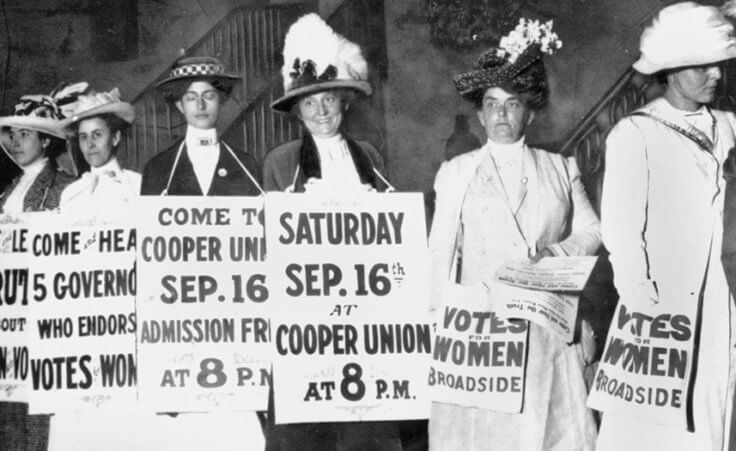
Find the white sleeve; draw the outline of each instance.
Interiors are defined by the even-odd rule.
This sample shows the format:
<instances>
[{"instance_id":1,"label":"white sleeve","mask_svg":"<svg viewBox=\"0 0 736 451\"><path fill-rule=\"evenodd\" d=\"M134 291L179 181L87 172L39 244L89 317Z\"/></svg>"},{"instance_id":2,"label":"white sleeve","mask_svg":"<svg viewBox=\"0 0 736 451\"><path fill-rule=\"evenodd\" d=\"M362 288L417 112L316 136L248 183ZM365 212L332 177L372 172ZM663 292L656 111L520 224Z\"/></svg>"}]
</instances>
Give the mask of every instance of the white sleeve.
<instances>
[{"instance_id":1,"label":"white sleeve","mask_svg":"<svg viewBox=\"0 0 736 451\"><path fill-rule=\"evenodd\" d=\"M614 282L621 299L629 299L641 301L648 299L657 303L658 295L655 286L649 276L647 249L644 235L646 226L649 182L649 164L647 156L646 142L642 132L631 119L623 119L611 132L606 141L605 168L601 207L601 225L603 241L609 252L614 274Z\"/></svg>"},{"instance_id":2,"label":"white sleeve","mask_svg":"<svg viewBox=\"0 0 736 451\"><path fill-rule=\"evenodd\" d=\"M555 256L574 256L593 255L599 248L601 241L600 221L591 204L586 193L577 164L573 156L564 160L571 188L572 208L572 229L570 235L562 241L547 247Z\"/></svg>"}]
</instances>

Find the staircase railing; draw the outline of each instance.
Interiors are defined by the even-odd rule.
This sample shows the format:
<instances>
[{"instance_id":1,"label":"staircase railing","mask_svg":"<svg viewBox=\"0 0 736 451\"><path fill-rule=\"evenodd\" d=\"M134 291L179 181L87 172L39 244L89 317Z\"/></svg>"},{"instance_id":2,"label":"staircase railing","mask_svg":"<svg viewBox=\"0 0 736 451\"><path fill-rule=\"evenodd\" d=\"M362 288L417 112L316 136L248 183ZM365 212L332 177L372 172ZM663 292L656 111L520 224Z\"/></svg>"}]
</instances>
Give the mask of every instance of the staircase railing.
<instances>
[{"instance_id":1,"label":"staircase railing","mask_svg":"<svg viewBox=\"0 0 736 451\"><path fill-rule=\"evenodd\" d=\"M346 119L345 129L353 137L371 142L386 158L384 140L385 132L382 86L386 76L385 23L383 17L383 0L348 0L339 5L326 21L337 32L360 45L369 65L370 83L373 88L373 95L368 99L351 106L350 113ZM244 108L239 116L222 135L223 139L232 145L244 149L254 157L257 162L262 163L267 152L279 144L301 137L303 133L301 122L294 117L271 111L270 104L283 94L281 75L277 73L259 95Z\"/></svg>"},{"instance_id":2,"label":"staircase railing","mask_svg":"<svg viewBox=\"0 0 736 451\"><path fill-rule=\"evenodd\" d=\"M215 56L231 71L241 75L241 81L237 83L227 104L229 108L222 109L218 120L221 127L228 128L240 115L241 111L257 110L262 100L271 94L271 87L280 69L280 52L284 35L288 27L296 18L312 9L313 3L300 3L277 5L260 3L235 9L219 22L204 36L184 53L189 56ZM167 70L161 74L132 101L137 116L135 122L127 132L118 154L127 167L141 169L152 156L165 149L184 134L186 125L180 113L166 102L155 89L157 82L169 75ZM256 124L255 128L265 129L265 124ZM261 141L267 141L266 136L260 136ZM243 146L246 151L254 147Z\"/></svg>"},{"instance_id":3,"label":"staircase railing","mask_svg":"<svg viewBox=\"0 0 736 451\"><path fill-rule=\"evenodd\" d=\"M560 149L560 153L569 156L575 156L588 194L595 208L599 212L602 179L604 164L605 140L609 131L620 119L662 93L662 87L653 77L643 75L629 68L603 96L583 119L564 142Z\"/></svg>"}]
</instances>

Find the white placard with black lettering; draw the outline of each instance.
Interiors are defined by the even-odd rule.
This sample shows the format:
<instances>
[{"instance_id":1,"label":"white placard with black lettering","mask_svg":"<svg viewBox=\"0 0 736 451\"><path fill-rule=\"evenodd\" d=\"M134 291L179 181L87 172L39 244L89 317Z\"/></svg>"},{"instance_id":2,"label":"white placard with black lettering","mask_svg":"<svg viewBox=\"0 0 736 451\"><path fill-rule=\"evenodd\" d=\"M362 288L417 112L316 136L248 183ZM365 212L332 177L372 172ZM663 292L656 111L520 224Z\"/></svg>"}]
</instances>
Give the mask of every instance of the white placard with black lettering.
<instances>
[{"instance_id":1,"label":"white placard with black lettering","mask_svg":"<svg viewBox=\"0 0 736 451\"><path fill-rule=\"evenodd\" d=\"M389 194L361 193L338 199L305 194L268 193L266 197L266 232L268 252L268 279L273 304L272 337L276 351L274 358L274 385L275 419L276 423L390 420L428 417L429 404L425 388L431 344L431 332L427 310L428 282L428 257L422 195L413 193Z\"/></svg>"},{"instance_id":2,"label":"white placard with black lettering","mask_svg":"<svg viewBox=\"0 0 736 451\"><path fill-rule=\"evenodd\" d=\"M88 411L95 408L110 409L129 409L135 406L136 386L135 331L136 323L134 304L136 285L135 252L135 229L123 224L75 223L70 219L55 213L38 213L32 217L29 249L33 259L30 272L32 299L30 336L30 413Z\"/></svg>"},{"instance_id":3,"label":"white placard with black lettering","mask_svg":"<svg viewBox=\"0 0 736 451\"><path fill-rule=\"evenodd\" d=\"M139 292L137 303L140 402L155 411L180 412L266 410L270 378L270 354L268 304L269 293L264 274L265 243L263 236L262 216L263 199L243 197L141 197L138 207L139 244L138 248Z\"/></svg>"},{"instance_id":4,"label":"white placard with black lettering","mask_svg":"<svg viewBox=\"0 0 736 451\"><path fill-rule=\"evenodd\" d=\"M28 397L27 382L29 371L28 328L29 304L31 300L29 292L29 276L28 267L29 259L27 252L29 239L28 224L28 215L17 216L1 215L0 220L0 401L27 402Z\"/></svg>"},{"instance_id":5,"label":"white placard with black lettering","mask_svg":"<svg viewBox=\"0 0 736 451\"><path fill-rule=\"evenodd\" d=\"M524 396L525 374L529 322L522 320L509 320L501 318L491 309L494 302L485 286L465 286L449 284L443 292L443 298L440 307L428 381L432 400L440 402L510 413L521 413Z\"/></svg>"}]
</instances>

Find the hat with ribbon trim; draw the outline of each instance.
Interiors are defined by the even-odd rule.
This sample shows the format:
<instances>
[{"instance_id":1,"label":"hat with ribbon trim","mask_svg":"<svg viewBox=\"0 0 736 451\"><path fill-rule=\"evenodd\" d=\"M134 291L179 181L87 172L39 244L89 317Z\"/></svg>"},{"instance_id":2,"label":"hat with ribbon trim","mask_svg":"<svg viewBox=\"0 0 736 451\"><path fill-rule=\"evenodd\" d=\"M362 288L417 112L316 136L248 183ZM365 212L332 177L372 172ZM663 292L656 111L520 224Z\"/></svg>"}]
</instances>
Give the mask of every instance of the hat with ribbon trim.
<instances>
[{"instance_id":1,"label":"hat with ribbon trim","mask_svg":"<svg viewBox=\"0 0 736 451\"><path fill-rule=\"evenodd\" d=\"M33 130L63 139L67 138L61 128L61 121L75 109L79 95L87 90L88 86L86 82L73 83L63 83L55 89L48 95L25 95L20 98L20 102L15 106L14 115L0 117L0 133L6 135L11 127Z\"/></svg>"},{"instance_id":2,"label":"hat with ribbon trim","mask_svg":"<svg viewBox=\"0 0 736 451\"><path fill-rule=\"evenodd\" d=\"M217 58L206 56L187 56L177 59L174 63L168 77L158 83L157 87L161 88L170 83L177 80L198 78L213 79L218 79L234 81L241 79L240 75L226 71L224 66Z\"/></svg>"},{"instance_id":3,"label":"hat with ribbon trim","mask_svg":"<svg viewBox=\"0 0 736 451\"><path fill-rule=\"evenodd\" d=\"M531 87L536 84L543 84L546 90L546 75L542 61L543 54L551 54L563 45L556 33L552 32L552 21L542 24L537 21L533 21L522 18L516 28L500 40L498 47L492 47L481 54L475 61L473 71L453 76L456 89L465 100L476 101L488 88L509 85L517 85Z\"/></svg>"},{"instance_id":4,"label":"hat with ribbon trim","mask_svg":"<svg viewBox=\"0 0 736 451\"><path fill-rule=\"evenodd\" d=\"M337 33L317 14L313 13L300 17L290 28L285 37L283 54L284 64L281 71L283 79L284 95L270 104L273 109L280 112L289 112L294 103L302 96L331 89L349 88L367 95L371 95L372 89L368 81L368 66L359 46Z\"/></svg>"},{"instance_id":5,"label":"hat with ribbon trim","mask_svg":"<svg viewBox=\"0 0 736 451\"><path fill-rule=\"evenodd\" d=\"M73 136L75 132L75 124L87 118L109 113L121 118L128 123L132 123L135 117L134 109L132 105L126 102L120 101L120 93L117 87L108 92L91 92L88 94L79 96L74 109L66 119L62 120L61 127L64 132L68 136Z\"/></svg>"}]
</instances>

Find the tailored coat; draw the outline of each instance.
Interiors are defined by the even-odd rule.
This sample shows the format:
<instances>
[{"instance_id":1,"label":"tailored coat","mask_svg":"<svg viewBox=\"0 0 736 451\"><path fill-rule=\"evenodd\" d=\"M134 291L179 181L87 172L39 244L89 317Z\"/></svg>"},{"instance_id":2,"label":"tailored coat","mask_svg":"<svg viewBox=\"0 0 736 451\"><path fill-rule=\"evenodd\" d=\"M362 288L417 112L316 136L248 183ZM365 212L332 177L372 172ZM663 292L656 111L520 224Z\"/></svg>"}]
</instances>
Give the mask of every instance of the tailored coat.
<instances>
[{"instance_id":1,"label":"tailored coat","mask_svg":"<svg viewBox=\"0 0 736 451\"><path fill-rule=\"evenodd\" d=\"M641 116L645 113L665 120L684 131L697 130L685 118L686 112L675 109L665 98L658 98L621 120L610 133L606 143L606 173L604 177L602 204L602 230L604 242L609 251L614 274L614 282L622 304L658 306L667 314L690 307L697 312L692 321L697 352L691 401L694 432L637 419L635 410L624 413L604 412L597 450L629 449L729 449L727 441L736 376L734 328L736 319L725 276L729 274L729 265L721 265L721 248L732 244L733 230L723 229L725 181L723 177L723 161L736 143L733 126L736 122L733 114L715 110L707 110L713 117L711 150L704 149L690 137L655 119ZM726 222L734 212L725 211Z\"/></svg>"},{"instance_id":2,"label":"tailored coat","mask_svg":"<svg viewBox=\"0 0 736 451\"><path fill-rule=\"evenodd\" d=\"M188 156L183 138L166 150L153 157L145 166L141 180L141 195L208 196L258 196L262 194L261 188L257 185L259 173L256 169L257 165L251 156L236 149L231 149L239 161L235 159L223 142L219 142L219 155L210 187L207 193L203 193L197 180L192 163ZM260 412L243 412L226 412L159 414L154 420L139 423L139 427L144 430L145 446L135 445L143 449L212 449L233 450L245 448L259 449L264 447L263 426L265 420ZM153 442L149 436L161 437L160 443ZM246 174L241 164L247 169L251 177ZM178 160L176 155L181 151Z\"/></svg>"},{"instance_id":3,"label":"tailored coat","mask_svg":"<svg viewBox=\"0 0 736 451\"><path fill-rule=\"evenodd\" d=\"M58 207L60 201L61 195L65 188L76 179L72 176L67 174L59 169L53 161L49 160L45 166L35 179L25 196L23 210L29 212L48 210L52 210ZM0 195L0 212L3 212L3 207L7 198L20 180L22 174L16 177L13 181Z\"/></svg>"},{"instance_id":4,"label":"tailored coat","mask_svg":"<svg viewBox=\"0 0 736 451\"><path fill-rule=\"evenodd\" d=\"M435 179L436 209L429 241L433 287L429 307L433 317L437 319L444 287L459 280L461 284L476 285L490 279L498 266L510 259L524 259L546 248L556 256L594 255L600 244L599 221L586 195L575 160L523 145L522 166L518 203L509 203L497 168L491 158L489 141L483 148L456 157L442 165ZM569 345L553 333L531 322L529 329L527 367L522 413L507 413L443 403L433 403L430 419L430 449L460 449L473 450L502 448L513 450L589 450L594 446L596 431L591 411L585 407L586 390L583 378L583 359L580 344ZM458 271L458 260L462 256L462 266Z\"/></svg>"},{"instance_id":5,"label":"tailored coat","mask_svg":"<svg viewBox=\"0 0 736 451\"><path fill-rule=\"evenodd\" d=\"M303 192L306 181L310 178L315 177L320 178L321 174L318 151L313 139L307 134L302 138L285 143L271 150L265 158L263 169L263 182L265 191L284 191L288 188L292 188L296 192ZM355 166L362 183L369 184L378 190L384 189L387 185L375 174L374 169L383 174L383 165L382 160L376 149L369 143L362 141L355 141L345 136Z\"/></svg>"},{"instance_id":6,"label":"tailored coat","mask_svg":"<svg viewBox=\"0 0 736 451\"><path fill-rule=\"evenodd\" d=\"M168 195L192 195L229 196L233 195L254 196L262 194L259 187L248 177L244 173L242 168L221 142L219 146L219 157L208 193L203 193L197 181L191 161L187 155L186 146L181 139L180 140L166 150L153 157L146 165L142 174L141 189L141 195L161 195L165 189ZM257 165L251 156L243 152L233 149L236 156L253 177L258 177ZM170 186L166 189L172 169L174 171ZM175 161L181 145L183 146L178 162Z\"/></svg>"}]
</instances>

